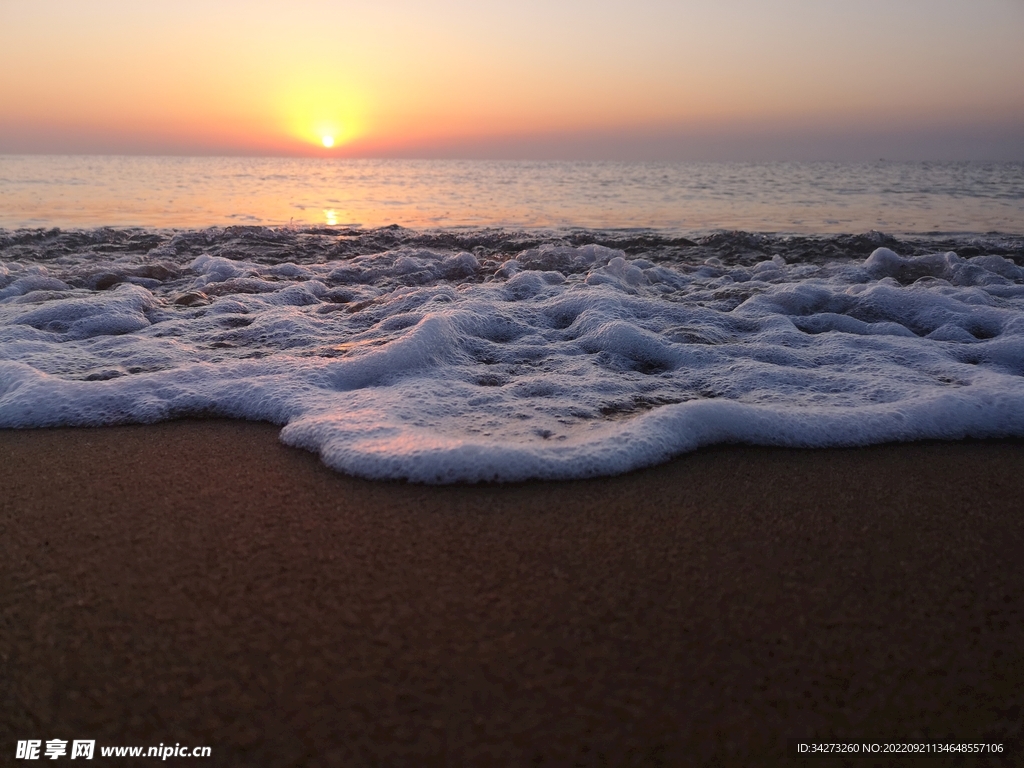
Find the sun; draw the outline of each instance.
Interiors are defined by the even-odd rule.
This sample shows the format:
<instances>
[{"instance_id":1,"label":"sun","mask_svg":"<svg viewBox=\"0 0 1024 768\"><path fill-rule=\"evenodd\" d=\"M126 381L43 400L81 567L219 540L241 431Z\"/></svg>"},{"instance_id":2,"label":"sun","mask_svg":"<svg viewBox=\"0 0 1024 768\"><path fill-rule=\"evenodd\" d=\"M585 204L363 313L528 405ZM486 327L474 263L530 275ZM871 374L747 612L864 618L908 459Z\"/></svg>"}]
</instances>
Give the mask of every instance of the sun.
<instances>
[{"instance_id":1,"label":"sun","mask_svg":"<svg viewBox=\"0 0 1024 768\"><path fill-rule=\"evenodd\" d=\"M322 143L325 148L330 148L334 146L335 140L333 136L327 135L322 136Z\"/></svg>"}]
</instances>

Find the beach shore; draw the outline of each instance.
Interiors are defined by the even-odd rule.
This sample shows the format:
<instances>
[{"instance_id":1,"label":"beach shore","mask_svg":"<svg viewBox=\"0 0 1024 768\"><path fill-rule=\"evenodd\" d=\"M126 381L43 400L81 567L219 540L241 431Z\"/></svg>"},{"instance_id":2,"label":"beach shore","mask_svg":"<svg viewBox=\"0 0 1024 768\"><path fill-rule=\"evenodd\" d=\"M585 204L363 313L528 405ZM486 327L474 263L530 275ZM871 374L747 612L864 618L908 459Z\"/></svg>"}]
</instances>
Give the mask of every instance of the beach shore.
<instances>
[{"instance_id":1,"label":"beach shore","mask_svg":"<svg viewBox=\"0 0 1024 768\"><path fill-rule=\"evenodd\" d=\"M364 481L327 471L314 455L283 446L271 425L226 421L190 421L98 429L0 431L0 714L0 748L13 757L16 739L95 739L98 745L208 744L213 756L202 765L654 765L770 763L797 755L791 740L1015 742L1021 737L1024 659L1024 441L933 443L812 451L731 446L706 450L627 476L570 482L436 487Z\"/></svg>"}]
</instances>

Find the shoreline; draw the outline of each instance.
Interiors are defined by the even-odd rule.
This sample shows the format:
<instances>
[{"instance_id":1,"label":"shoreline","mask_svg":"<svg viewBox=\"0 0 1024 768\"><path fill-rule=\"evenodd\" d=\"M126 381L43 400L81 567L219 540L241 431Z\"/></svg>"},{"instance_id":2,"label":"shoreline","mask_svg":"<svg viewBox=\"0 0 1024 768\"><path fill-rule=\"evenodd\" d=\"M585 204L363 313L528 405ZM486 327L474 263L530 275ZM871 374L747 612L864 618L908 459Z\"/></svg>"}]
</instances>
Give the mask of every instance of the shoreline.
<instances>
[{"instance_id":1,"label":"shoreline","mask_svg":"<svg viewBox=\"0 0 1024 768\"><path fill-rule=\"evenodd\" d=\"M612 478L499 485L428 486L362 480L333 473L309 453L282 445L272 424L210 420L90 429L0 430L2 573L0 657L0 740L95 737L97 744L210 744L215 764L400 765L640 764L680 764L697 758L733 765L795 757L791 739L1019 741L1023 720L1018 694L1024 684L1024 472L1024 440L937 442L816 450L724 446L697 451L662 465Z\"/></svg>"}]
</instances>

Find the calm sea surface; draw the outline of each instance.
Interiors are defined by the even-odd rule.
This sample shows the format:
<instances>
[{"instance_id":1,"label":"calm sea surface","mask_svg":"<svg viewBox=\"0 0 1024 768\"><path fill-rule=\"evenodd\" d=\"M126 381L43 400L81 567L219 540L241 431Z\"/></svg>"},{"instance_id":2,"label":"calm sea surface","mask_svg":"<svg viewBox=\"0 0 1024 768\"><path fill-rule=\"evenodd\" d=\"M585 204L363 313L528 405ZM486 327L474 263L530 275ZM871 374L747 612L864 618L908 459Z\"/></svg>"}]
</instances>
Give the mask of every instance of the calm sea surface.
<instances>
[{"instance_id":1,"label":"calm sea surface","mask_svg":"<svg viewBox=\"0 0 1024 768\"><path fill-rule=\"evenodd\" d=\"M853 233L877 230L893 234L1024 233L1024 163L702 163L528 162L68 156L0 156L0 228L127 226L189 228L226 224L376 226L395 224L413 228L503 227L514 228L650 228L693 233L721 230L810 234Z\"/></svg>"}]
</instances>

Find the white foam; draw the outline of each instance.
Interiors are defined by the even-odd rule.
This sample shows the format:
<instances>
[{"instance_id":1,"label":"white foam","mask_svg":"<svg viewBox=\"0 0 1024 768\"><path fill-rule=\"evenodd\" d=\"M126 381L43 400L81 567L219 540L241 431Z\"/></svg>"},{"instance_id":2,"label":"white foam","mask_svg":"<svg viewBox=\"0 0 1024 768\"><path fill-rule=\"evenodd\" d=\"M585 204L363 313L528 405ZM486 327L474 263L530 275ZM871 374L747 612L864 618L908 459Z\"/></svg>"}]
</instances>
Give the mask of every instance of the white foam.
<instances>
[{"instance_id":1,"label":"white foam","mask_svg":"<svg viewBox=\"0 0 1024 768\"><path fill-rule=\"evenodd\" d=\"M439 482L583 477L628 471L717 441L816 447L937 438L1024 436L1024 274L1013 262L991 254L964 259L951 252L908 258L881 247L859 263L788 264L780 256L748 267L660 265L600 246L531 248L489 272L473 254L402 248L340 262L264 265L206 255L192 260L190 268L147 286L124 282L102 292L71 287L74 277L12 262L0 268L0 427L29 427L149 422L189 415L219 415L281 423L284 442L318 452L331 468L367 477ZM192 306L175 297L201 291L209 299Z\"/></svg>"}]
</instances>

